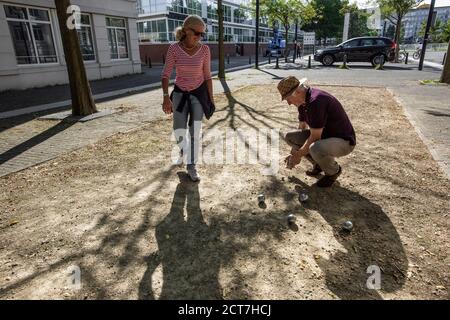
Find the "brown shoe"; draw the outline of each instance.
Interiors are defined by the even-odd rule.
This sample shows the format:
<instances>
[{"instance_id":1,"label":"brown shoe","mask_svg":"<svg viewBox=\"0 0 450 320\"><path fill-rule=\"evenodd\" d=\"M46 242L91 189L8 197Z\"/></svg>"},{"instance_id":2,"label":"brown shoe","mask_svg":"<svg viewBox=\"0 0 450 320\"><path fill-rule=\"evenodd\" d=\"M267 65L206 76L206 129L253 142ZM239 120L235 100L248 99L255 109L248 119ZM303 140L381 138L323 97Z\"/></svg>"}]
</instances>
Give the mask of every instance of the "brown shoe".
<instances>
[{"instance_id":1,"label":"brown shoe","mask_svg":"<svg viewBox=\"0 0 450 320\"><path fill-rule=\"evenodd\" d=\"M321 169L319 165L315 164L312 170L308 170L306 171L306 175L311 176L316 176L320 174L323 170Z\"/></svg>"},{"instance_id":2,"label":"brown shoe","mask_svg":"<svg viewBox=\"0 0 450 320\"><path fill-rule=\"evenodd\" d=\"M342 169L339 165L339 170L336 174L332 175L326 175L317 182L317 186L323 188L327 188L332 186L337 179L341 174L342 173Z\"/></svg>"}]
</instances>

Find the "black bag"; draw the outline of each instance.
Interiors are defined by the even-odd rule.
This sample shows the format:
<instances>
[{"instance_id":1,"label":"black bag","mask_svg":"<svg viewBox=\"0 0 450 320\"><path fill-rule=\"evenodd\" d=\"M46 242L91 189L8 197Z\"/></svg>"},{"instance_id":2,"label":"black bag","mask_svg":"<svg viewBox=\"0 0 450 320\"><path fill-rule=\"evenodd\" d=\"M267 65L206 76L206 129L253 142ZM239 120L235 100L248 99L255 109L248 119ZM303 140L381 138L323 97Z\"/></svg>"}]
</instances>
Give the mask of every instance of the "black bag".
<instances>
[{"instance_id":1,"label":"black bag","mask_svg":"<svg viewBox=\"0 0 450 320\"><path fill-rule=\"evenodd\" d=\"M205 115L206 119L210 119L214 113L216 109L215 105L211 101L209 98L209 94L208 96L208 110L204 110Z\"/></svg>"}]
</instances>

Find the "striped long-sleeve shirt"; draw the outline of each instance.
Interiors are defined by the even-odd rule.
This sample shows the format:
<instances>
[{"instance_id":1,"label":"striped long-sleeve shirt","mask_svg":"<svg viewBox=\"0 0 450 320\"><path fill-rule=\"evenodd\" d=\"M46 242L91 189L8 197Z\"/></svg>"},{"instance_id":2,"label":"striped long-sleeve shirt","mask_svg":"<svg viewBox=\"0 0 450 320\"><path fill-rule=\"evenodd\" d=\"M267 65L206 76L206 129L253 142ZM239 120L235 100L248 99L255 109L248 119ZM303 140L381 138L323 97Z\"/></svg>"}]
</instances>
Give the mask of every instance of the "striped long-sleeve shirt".
<instances>
[{"instance_id":1,"label":"striped long-sleeve shirt","mask_svg":"<svg viewBox=\"0 0 450 320\"><path fill-rule=\"evenodd\" d=\"M166 78L169 79L174 67L176 68L176 75L175 84L181 89L185 91L191 91L196 89L201 86L204 81L211 79L210 65L211 59L210 50L208 46L203 44L201 46L196 53L191 56L183 50L178 42L170 45L167 54L165 66L162 75L162 79Z\"/></svg>"}]
</instances>

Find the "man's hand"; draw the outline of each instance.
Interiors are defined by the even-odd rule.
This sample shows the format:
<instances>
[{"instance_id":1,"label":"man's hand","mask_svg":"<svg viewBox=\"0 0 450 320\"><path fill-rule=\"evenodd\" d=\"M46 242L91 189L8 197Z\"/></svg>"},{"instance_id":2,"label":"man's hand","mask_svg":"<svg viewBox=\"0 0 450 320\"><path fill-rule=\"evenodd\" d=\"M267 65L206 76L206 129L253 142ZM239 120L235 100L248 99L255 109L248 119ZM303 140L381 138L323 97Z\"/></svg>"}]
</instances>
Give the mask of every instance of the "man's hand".
<instances>
[{"instance_id":1,"label":"man's hand","mask_svg":"<svg viewBox=\"0 0 450 320\"><path fill-rule=\"evenodd\" d=\"M300 165L301 160L301 156L300 156L297 154L291 154L285 158L285 161L287 169L291 170L295 168L299 163Z\"/></svg>"},{"instance_id":2,"label":"man's hand","mask_svg":"<svg viewBox=\"0 0 450 320\"><path fill-rule=\"evenodd\" d=\"M301 130L305 130L309 127L308 126L306 122L301 121L300 120L298 129Z\"/></svg>"}]
</instances>

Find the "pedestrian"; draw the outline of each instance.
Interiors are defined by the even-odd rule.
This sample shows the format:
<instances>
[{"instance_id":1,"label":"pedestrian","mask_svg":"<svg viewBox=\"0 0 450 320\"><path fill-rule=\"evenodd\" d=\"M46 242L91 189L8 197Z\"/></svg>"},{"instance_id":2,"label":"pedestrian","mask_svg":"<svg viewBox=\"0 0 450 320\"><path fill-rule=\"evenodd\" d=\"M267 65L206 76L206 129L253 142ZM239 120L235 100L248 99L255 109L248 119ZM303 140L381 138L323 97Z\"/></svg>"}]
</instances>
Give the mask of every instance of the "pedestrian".
<instances>
[{"instance_id":1,"label":"pedestrian","mask_svg":"<svg viewBox=\"0 0 450 320\"><path fill-rule=\"evenodd\" d=\"M303 157L309 160L313 165L313 169L305 173L310 176L318 176L322 171L326 174L316 184L320 187L331 187L343 171L341 167L335 160L336 157L342 157L351 153L356 145L356 137L354 129L341 103L329 93L307 85L307 78L299 80L295 77L291 76L280 81L278 88L283 100L287 100L287 104L297 106L299 114L299 130L287 133L286 138L287 143L292 147L291 153L285 160L288 169L293 169L298 165Z\"/></svg>"},{"instance_id":2,"label":"pedestrian","mask_svg":"<svg viewBox=\"0 0 450 320\"><path fill-rule=\"evenodd\" d=\"M173 114L173 128L176 141L180 149L180 158L177 163L187 162L187 172L192 181L200 181L196 166L200 144L201 124L204 115L208 120L215 110L210 66L211 62L211 54L208 46L201 43L201 39L205 36L206 26L201 17L194 15L190 15L184 21L183 25L175 30L176 43L171 44L168 48L166 62L162 74L163 102L163 111L167 114ZM168 90L169 80L174 67L176 71L176 75L174 88L170 96Z\"/></svg>"},{"instance_id":3,"label":"pedestrian","mask_svg":"<svg viewBox=\"0 0 450 320\"><path fill-rule=\"evenodd\" d=\"M298 42L298 48L297 53L299 58L300 56L300 59L303 55L303 42Z\"/></svg>"}]
</instances>

